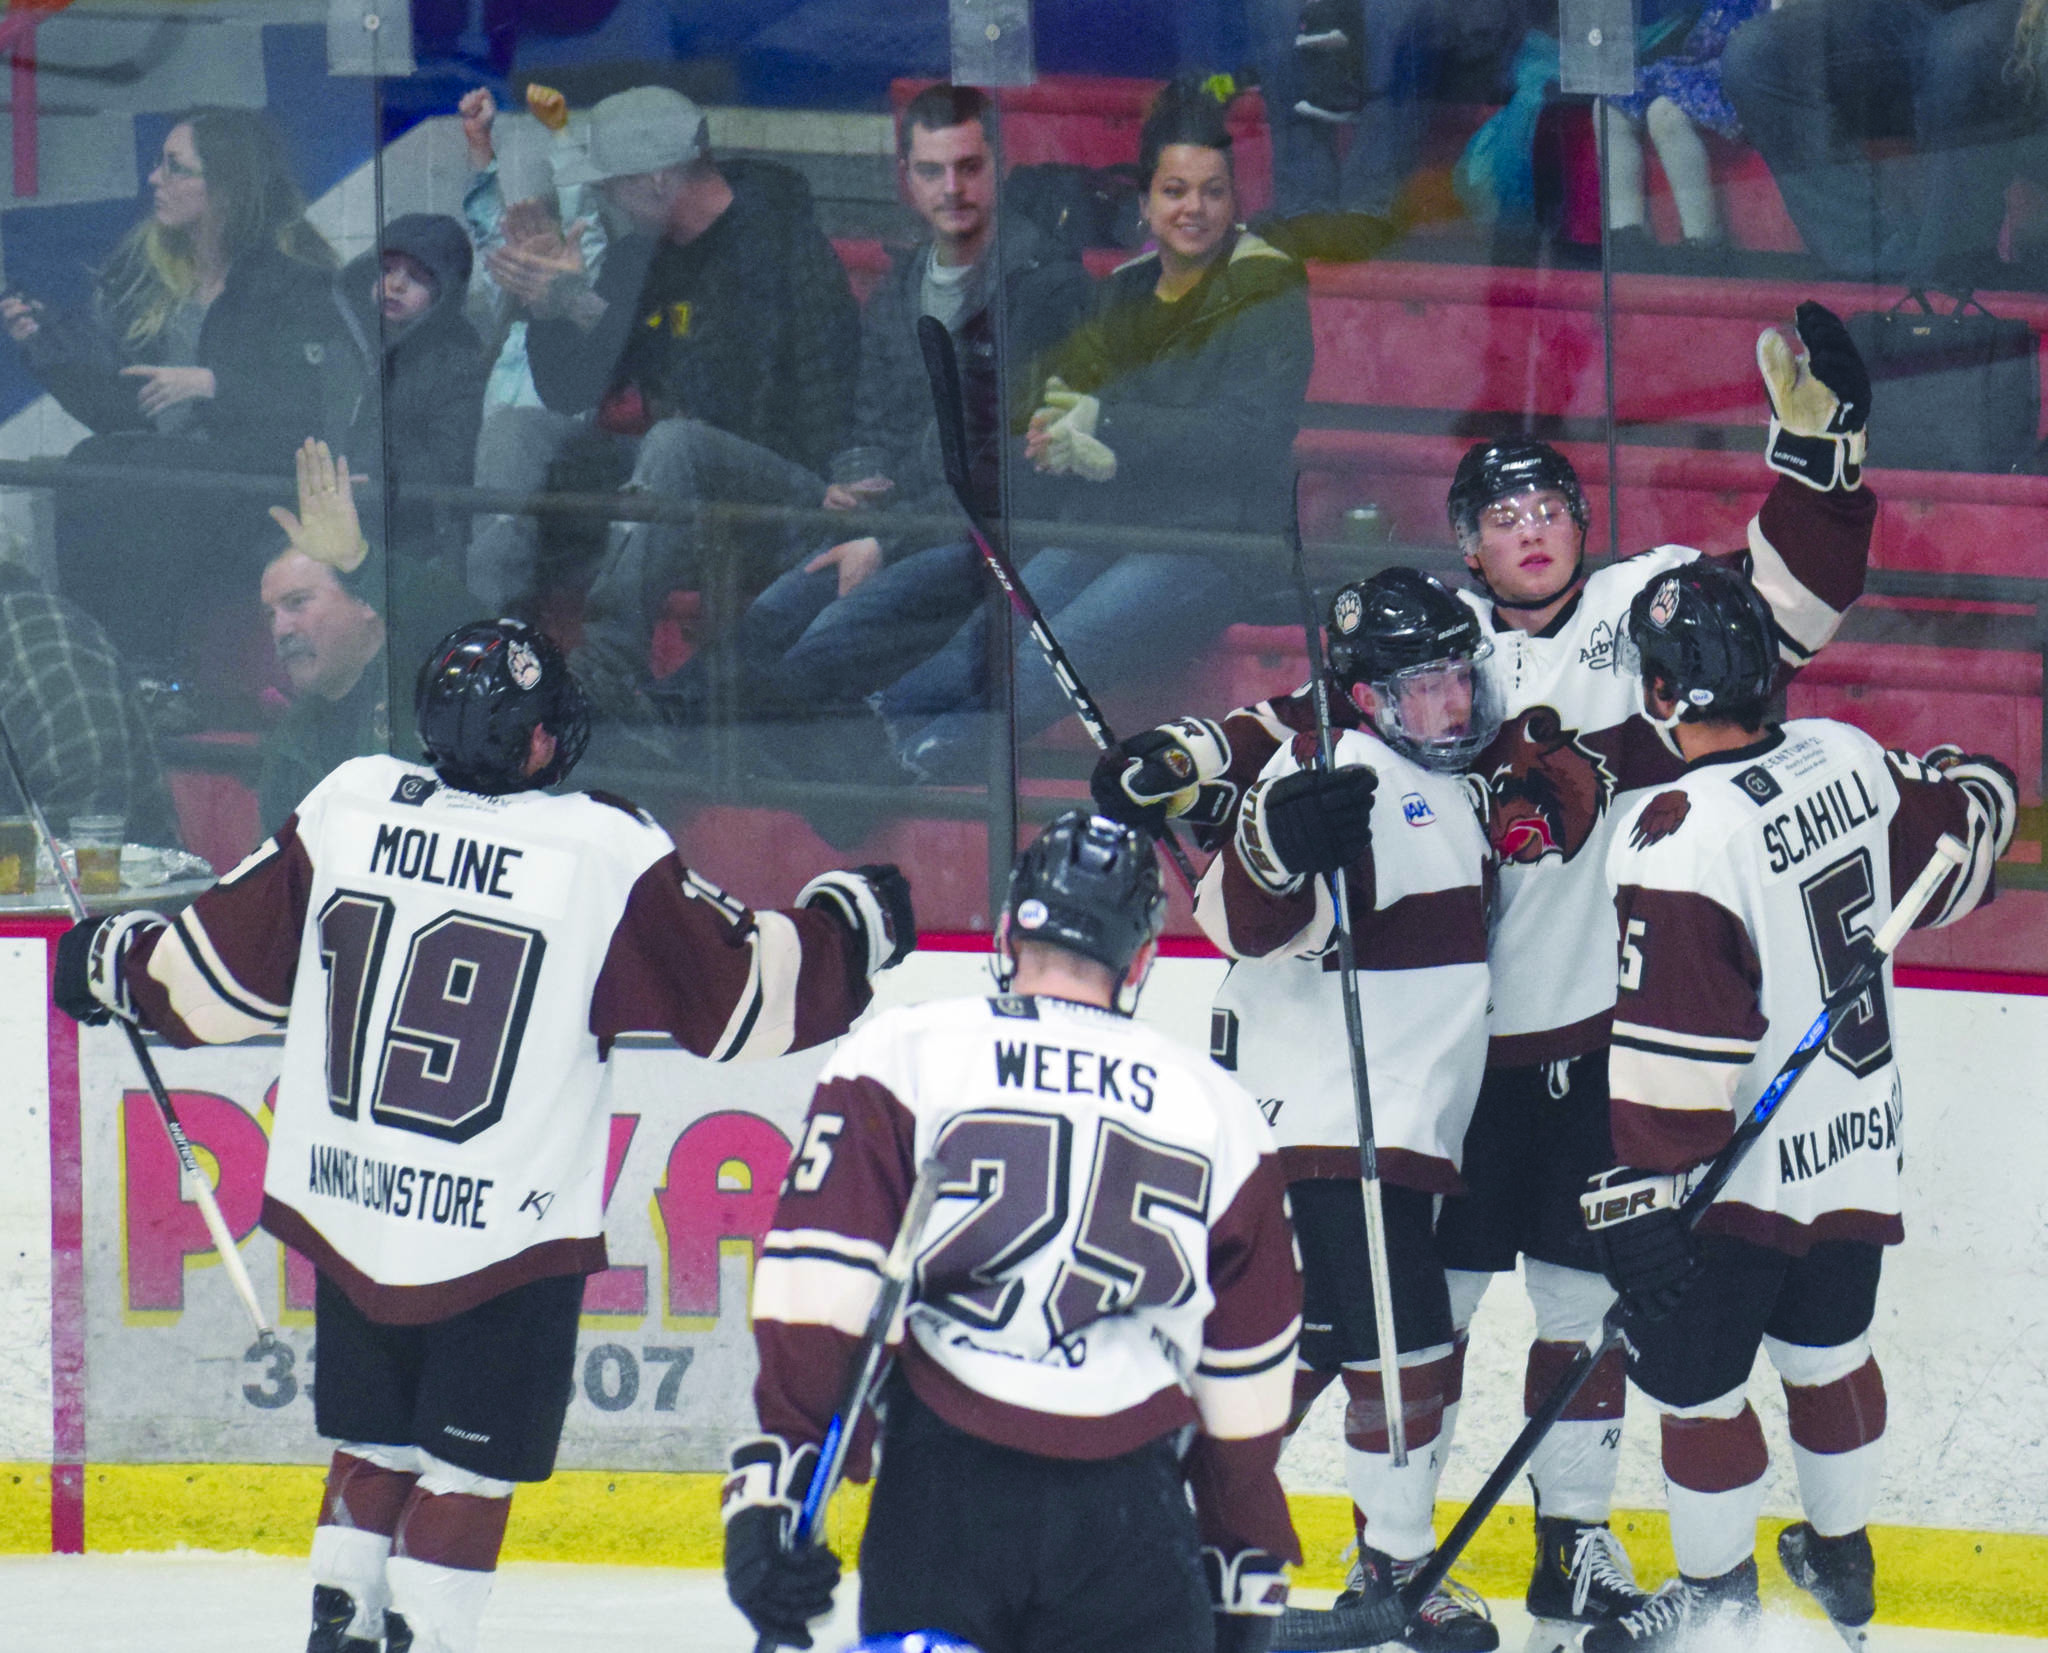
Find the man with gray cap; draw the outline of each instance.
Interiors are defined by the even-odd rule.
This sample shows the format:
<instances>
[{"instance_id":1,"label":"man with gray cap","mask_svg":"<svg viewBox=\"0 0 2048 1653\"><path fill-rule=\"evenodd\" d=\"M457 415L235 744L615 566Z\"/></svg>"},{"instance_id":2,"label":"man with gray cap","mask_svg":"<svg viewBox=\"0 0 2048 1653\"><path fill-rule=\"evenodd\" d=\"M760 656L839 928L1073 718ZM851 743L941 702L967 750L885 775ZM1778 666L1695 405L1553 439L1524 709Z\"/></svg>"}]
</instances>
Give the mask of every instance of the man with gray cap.
<instances>
[{"instance_id":1,"label":"man with gray cap","mask_svg":"<svg viewBox=\"0 0 2048 1653\"><path fill-rule=\"evenodd\" d=\"M478 486L524 489L584 432L630 461L628 488L686 501L817 508L827 487L821 473L848 432L858 354L858 311L843 268L815 221L804 180L773 163L711 160L702 112L680 93L645 85L602 99L556 169L558 184L593 183L619 233L593 281L572 236L544 246L506 244L487 259L492 277L529 310L528 357L544 410L512 410L493 419L478 452ZM705 576L707 540L694 525L616 523L586 602L586 641L575 666L599 707L645 675L644 644L669 585ZM514 610L534 596L535 524L526 518L523 535L497 536L492 558L470 557L470 584L491 605ZM743 584L760 585L806 545L795 531L728 529L716 543L741 548Z\"/></svg>"}]
</instances>

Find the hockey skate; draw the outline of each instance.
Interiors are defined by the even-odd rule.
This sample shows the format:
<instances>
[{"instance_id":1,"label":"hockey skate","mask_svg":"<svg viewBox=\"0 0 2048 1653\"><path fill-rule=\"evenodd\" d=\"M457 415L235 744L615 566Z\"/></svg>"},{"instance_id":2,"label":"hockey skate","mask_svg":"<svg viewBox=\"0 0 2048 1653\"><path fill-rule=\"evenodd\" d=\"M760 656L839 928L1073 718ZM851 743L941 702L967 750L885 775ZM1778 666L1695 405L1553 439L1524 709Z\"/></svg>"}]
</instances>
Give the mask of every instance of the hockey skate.
<instances>
[{"instance_id":1,"label":"hockey skate","mask_svg":"<svg viewBox=\"0 0 2048 1653\"><path fill-rule=\"evenodd\" d=\"M1368 1546L1362 1548L1344 1588L1328 1610L1288 1608L1282 1614L1271 1645L1276 1653L1336 1653L1388 1645L1410 1649L1412 1653L1490 1653L1499 1646L1499 1635L1481 1598L1467 1587L1448 1578L1431 1593L1410 1621L1403 1612L1399 1592L1428 1562L1429 1556L1399 1562Z\"/></svg>"},{"instance_id":2,"label":"hockey skate","mask_svg":"<svg viewBox=\"0 0 2048 1653\"><path fill-rule=\"evenodd\" d=\"M1638 1608L1587 1627L1578 1644L1583 1653L1678 1653L1696 1633L1713 1626L1737 1627L1755 1621L1759 1613L1757 1568L1753 1557L1723 1575L1705 1580L1682 1576L1668 1582Z\"/></svg>"},{"instance_id":3,"label":"hockey skate","mask_svg":"<svg viewBox=\"0 0 2048 1653\"><path fill-rule=\"evenodd\" d=\"M1867 1627L1874 1615L1874 1560L1866 1528L1834 1539L1820 1536L1809 1523L1801 1521L1785 1528L1778 1537L1778 1555L1784 1570L1793 1583L1813 1597L1850 1648L1863 1649L1867 1644Z\"/></svg>"},{"instance_id":4,"label":"hockey skate","mask_svg":"<svg viewBox=\"0 0 2048 1653\"><path fill-rule=\"evenodd\" d=\"M332 1586L314 1585L312 1606L313 1626L307 1645L307 1653L379 1653L380 1641L350 1636L346 1632L356 1615L356 1600L346 1591Z\"/></svg>"},{"instance_id":5,"label":"hockey skate","mask_svg":"<svg viewBox=\"0 0 2048 1653\"><path fill-rule=\"evenodd\" d=\"M1543 1653L1573 1644L1581 1627L1641 1608L1651 1596L1638 1586L1625 1548L1605 1523L1586 1523L1562 1517L1538 1517L1536 1524L1537 1555L1525 1601L1533 1622L1525 1653Z\"/></svg>"}]
</instances>

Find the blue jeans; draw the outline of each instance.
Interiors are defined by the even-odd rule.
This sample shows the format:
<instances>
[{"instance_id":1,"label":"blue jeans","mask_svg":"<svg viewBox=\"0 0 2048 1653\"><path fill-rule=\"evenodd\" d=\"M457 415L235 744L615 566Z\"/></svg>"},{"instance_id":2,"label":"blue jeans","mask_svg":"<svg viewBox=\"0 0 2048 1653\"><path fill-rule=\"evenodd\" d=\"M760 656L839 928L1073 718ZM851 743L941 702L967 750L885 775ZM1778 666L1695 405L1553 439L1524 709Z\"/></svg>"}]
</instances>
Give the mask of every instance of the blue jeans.
<instances>
[{"instance_id":1,"label":"blue jeans","mask_svg":"<svg viewBox=\"0 0 2048 1653\"><path fill-rule=\"evenodd\" d=\"M1198 555L1167 553L1097 553L1047 547L1025 562L1020 574L1081 680L1097 698L1115 687L1180 667L1236 617L1239 584L1223 564ZM985 611L975 615L936 653L883 690L879 706L907 760L935 781L961 780L978 772L987 737L989 620ZM1014 700L1017 735L1025 739L1068 715L1073 706L1024 626L1015 633Z\"/></svg>"}]
</instances>

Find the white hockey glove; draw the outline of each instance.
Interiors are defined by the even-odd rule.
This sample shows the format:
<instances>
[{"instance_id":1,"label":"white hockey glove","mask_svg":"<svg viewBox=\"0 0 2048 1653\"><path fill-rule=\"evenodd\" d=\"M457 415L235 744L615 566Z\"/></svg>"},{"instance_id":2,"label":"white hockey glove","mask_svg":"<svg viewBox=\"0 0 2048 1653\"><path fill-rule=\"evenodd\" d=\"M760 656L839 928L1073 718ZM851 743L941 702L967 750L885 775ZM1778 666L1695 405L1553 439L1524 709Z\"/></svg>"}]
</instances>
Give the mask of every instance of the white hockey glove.
<instances>
[{"instance_id":1,"label":"white hockey glove","mask_svg":"<svg viewBox=\"0 0 2048 1653\"><path fill-rule=\"evenodd\" d=\"M1252 1547L1228 1556L1219 1548L1211 1546L1202 1549L1202 1559L1211 1597L1217 1653L1265 1653L1288 1596L1288 1583L1282 1563L1266 1552Z\"/></svg>"},{"instance_id":2,"label":"white hockey glove","mask_svg":"<svg viewBox=\"0 0 2048 1653\"><path fill-rule=\"evenodd\" d=\"M793 1449L779 1437L765 1435L744 1440L734 1447L720 1505L725 1532L724 1563L729 1596L757 1632L798 1648L810 1648L809 1623L829 1613L841 1566L828 1546L810 1543L791 1548L794 1525L818 1462L818 1450L809 1444Z\"/></svg>"},{"instance_id":3,"label":"white hockey glove","mask_svg":"<svg viewBox=\"0 0 2048 1653\"><path fill-rule=\"evenodd\" d=\"M1212 721L1193 717L1174 720L1106 748L1099 758L1089 784L1097 813L1159 836L1170 819L1189 819L1199 827L1214 827L1226 820L1237 793L1234 785L1222 779L1232 760L1232 749L1222 726Z\"/></svg>"},{"instance_id":4,"label":"white hockey glove","mask_svg":"<svg viewBox=\"0 0 2048 1653\"><path fill-rule=\"evenodd\" d=\"M1798 305L1794 324L1805 354L1796 356L1778 329L1768 329L1758 337L1757 359L1771 405L1767 465L1820 491L1858 488L1871 403L1870 376L1845 326L1830 310L1810 300Z\"/></svg>"},{"instance_id":5,"label":"white hockey glove","mask_svg":"<svg viewBox=\"0 0 2048 1653\"><path fill-rule=\"evenodd\" d=\"M1592 1176L1581 1199L1582 1213L1602 1272L1629 1314L1647 1321L1664 1320L1677 1307L1700 1267L1699 1247L1680 1209L1688 1184L1688 1178L1617 1167Z\"/></svg>"},{"instance_id":6,"label":"white hockey glove","mask_svg":"<svg viewBox=\"0 0 2048 1653\"><path fill-rule=\"evenodd\" d=\"M115 1016L137 1024L142 1021L129 993L122 967L128 950L140 933L165 926L165 918L155 912L140 910L78 922L59 938L51 994L56 1007L84 1025L100 1025Z\"/></svg>"},{"instance_id":7,"label":"white hockey glove","mask_svg":"<svg viewBox=\"0 0 2048 1653\"><path fill-rule=\"evenodd\" d=\"M1922 760L1944 778L1961 786L1984 811L1994 844L1993 860L2003 856L2014 833L2018 803L2017 775L1999 759L1987 754L1970 754L1949 743L1932 748Z\"/></svg>"},{"instance_id":8,"label":"white hockey glove","mask_svg":"<svg viewBox=\"0 0 2048 1653\"><path fill-rule=\"evenodd\" d=\"M1371 809L1376 788L1376 774L1365 766L1347 765L1332 771L1312 769L1256 783L1246 791L1234 842L1240 862L1255 881L1275 895L1294 895L1308 876L1331 873L1350 865L1371 846Z\"/></svg>"},{"instance_id":9,"label":"white hockey glove","mask_svg":"<svg viewBox=\"0 0 2048 1653\"><path fill-rule=\"evenodd\" d=\"M796 905L824 910L847 927L864 956L864 973L869 976L897 965L916 947L916 927L909 882L893 864L867 864L852 869L831 871L814 878L799 891Z\"/></svg>"}]
</instances>

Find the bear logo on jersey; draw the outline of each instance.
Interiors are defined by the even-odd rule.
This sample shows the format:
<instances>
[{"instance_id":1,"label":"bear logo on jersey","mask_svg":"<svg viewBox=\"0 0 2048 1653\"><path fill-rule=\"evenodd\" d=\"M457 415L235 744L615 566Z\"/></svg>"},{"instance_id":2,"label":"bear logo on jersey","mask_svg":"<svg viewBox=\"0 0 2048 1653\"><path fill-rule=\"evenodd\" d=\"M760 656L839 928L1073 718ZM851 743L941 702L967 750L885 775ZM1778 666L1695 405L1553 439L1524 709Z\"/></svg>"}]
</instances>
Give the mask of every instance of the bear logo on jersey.
<instances>
[{"instance_id":1,"label":"bear logo on jersey","mask_svg":"<svg viewBox=\"0 0 2048 1653\"><path fill-rule=\"evenodd\" d=\"M543 668L536 652L527 642L515 639L508 645L507 664L510 675L520 691L530 691L539 684Z\"/></svg>"},{"instance_id":2,"label":"bear logo on jersey","mask_svg":"<svg viewBox=\"0 0 2048 1653\"><path fill-rule=\"evenodd\" d=\"M1555 708L1539 705L1508 721L1490 746L1479 766L1487 791L1486 824L1490 840L1501 861L1529 865L1553 856L1569 861L1583 848L1615 794L1618 780L1604 759L1571 729L1565 729Z\"/></svg>"},{"instance_id":3,"label":"bear logo on jersey","mask_svg":"<svg viewBox=\"0 0 2048 1653\"><path fill-rule=\"evenodd\" d=\"M1659 842L1676 832L1690 813L1690 797L1684 790L1672 789L1658 794L1649 801L1637 816L1631 831L1631 846L1639 850Z\"/></svg>"}]
</instances>

